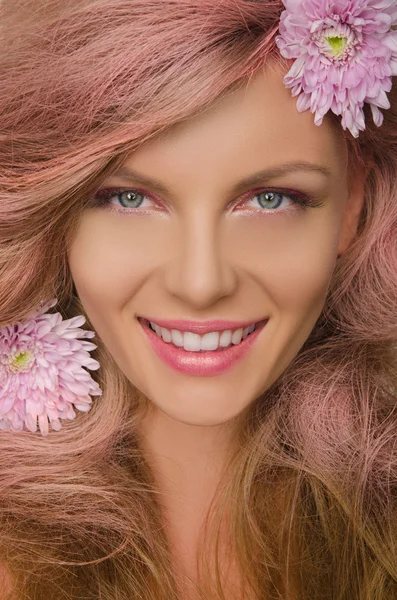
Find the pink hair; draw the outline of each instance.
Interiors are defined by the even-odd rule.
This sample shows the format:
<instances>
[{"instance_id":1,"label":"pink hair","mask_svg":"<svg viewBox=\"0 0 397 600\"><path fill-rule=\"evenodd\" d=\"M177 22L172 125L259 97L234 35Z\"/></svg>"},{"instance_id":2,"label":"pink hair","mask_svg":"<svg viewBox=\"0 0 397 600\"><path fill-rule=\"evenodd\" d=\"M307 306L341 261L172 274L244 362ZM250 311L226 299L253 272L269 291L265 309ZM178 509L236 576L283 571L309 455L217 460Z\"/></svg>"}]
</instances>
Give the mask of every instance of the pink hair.
<instances>
[{"instance_id":1,"label":"pink hair","mask_svg":"<svg viewBox=\"0 0 397 600\"><path fill-rule=\"evenodd\" d=\"M397 373L396 369L397 307L397 89L392 90L383 128L377 129L367 114L367 128L357 142L345 135L351 164L364 163L369 171L364 208L355 242L338 261L322 315L301 351L274 385L254 403L241 433L239 453L230 457L229 479L219 493L214 519L227 507L230 515L229 532L251 599L286 597L293 587L288 574L297 572L299 599L350 600L391 600L397 597ZM0 9L0 326L20 320L43 300L56 296L65 319L85 312L73 287L65 253L90 194L126 155L156 134L203 111L217 99L245 84L266 62L280 60L274 42L283 5L280 0L51 0L3 0ZM46 439L27 433L0 432L0 554L10 569L13 583L10 599L174 599L178 592L162 522L159 493L138 442L139 424L147 402L119 370L102 341L95 337L98 348L92 355L102 366L94 375L104 392L89 414L82 414ZM208 576L202 580L202 598L223 598L219 565L215 591ZM285 497L281 518L272 498ZM294 563L288 553L296 544L301 563Z\"/></svg>"}]
</instances>

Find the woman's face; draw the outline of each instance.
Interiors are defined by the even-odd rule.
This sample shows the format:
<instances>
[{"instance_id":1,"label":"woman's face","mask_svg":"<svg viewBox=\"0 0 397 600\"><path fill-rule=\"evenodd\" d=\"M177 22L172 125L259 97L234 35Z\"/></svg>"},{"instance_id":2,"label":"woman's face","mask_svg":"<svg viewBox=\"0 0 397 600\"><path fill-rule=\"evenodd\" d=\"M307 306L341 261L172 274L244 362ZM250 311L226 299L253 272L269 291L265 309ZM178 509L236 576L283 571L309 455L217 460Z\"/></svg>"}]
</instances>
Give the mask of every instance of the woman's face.
<instances>
[{"instance_id":1,"label":"woman's face","mask_svg":"<svg viewBox=\"0 0 397 600\"><path fill-rule=\"evenodd\" d=\"M248 86L215 103L207 112L153 139L127 158L123 169L109 177L102 189L114 190L106 197L102 191L83 216L68 254L71 272L79 297L93 325L124 374L159 409L178 422L200 425L222 424L239 415L281 375L305 342L322 310L337 256L345 250L352 238L362 199L361 186L355 185L349 195L347 176L347 157L339 135L328 122L317 128L310 113L299 113L289 91L283 85L281 72L268 69L253 79ZM260 327L240 342L237 330L259 323ZM164 339L148 328L148 321L153 322Z\"/></svg>"}]
</instances>

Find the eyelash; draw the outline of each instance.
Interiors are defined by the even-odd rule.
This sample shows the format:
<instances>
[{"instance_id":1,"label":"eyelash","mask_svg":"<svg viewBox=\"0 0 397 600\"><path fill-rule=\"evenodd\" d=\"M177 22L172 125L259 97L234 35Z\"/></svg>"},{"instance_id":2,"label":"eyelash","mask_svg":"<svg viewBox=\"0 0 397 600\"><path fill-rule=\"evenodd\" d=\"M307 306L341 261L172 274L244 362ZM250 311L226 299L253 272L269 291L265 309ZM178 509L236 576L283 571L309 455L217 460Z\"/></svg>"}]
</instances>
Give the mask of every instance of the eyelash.
<instances>
[{"instance_id":1,"label":"eyelash","mask_svg":"<svg viewBox=\"0 0 397 600\"><path fill-rule=\"evenodd\" d=\"M263 194L275 194L292 200L294 207L293 209L284 209L280 210L257 207L256 212L268 214L271 213L290 212L292 210L306 210L310 208L322 207L323 203L308 195L292 190L272 188L257 189L247 193L243 197L243 202L253 199ZM111 197L119 196L124 193L135 193L143 198L147 198L154 202L158 202L149 194L142 190L135 188L101 188L93 199L93 207L103 207L111 212L121 214L129 214L139 212L145 212L145 210L140 210L141 206L133 208L131 207L116 207L110 204Z\"/></svg>"}]
</instances>

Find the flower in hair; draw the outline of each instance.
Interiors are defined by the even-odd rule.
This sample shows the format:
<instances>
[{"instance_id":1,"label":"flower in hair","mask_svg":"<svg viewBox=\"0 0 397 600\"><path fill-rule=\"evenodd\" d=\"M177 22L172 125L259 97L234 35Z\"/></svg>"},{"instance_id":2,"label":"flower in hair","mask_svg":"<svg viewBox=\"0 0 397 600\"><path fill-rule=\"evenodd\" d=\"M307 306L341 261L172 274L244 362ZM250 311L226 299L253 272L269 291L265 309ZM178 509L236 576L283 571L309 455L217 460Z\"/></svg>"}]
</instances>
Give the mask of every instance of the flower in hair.
<instances>
[{"instance_id":1,"label":"flower in hair","mask_svg":"<svg viewBox=\"0 0 397 600\"><path fill-rule=\"evenodd\" d=\"M92 400L90 395L98 396L103 394L98 385L84 368L91 369L98 369L100 364L89 356L89 351L95 349L97 345L77 338L92 338L96 333L79 328L85 321L85 316L79 316L63 321L60 313L44 314L46 310L57 304L57 299L52 299L33 312L22 322L0 328L0 430L21 431L25 425L28 430L36 433L38 425L42 435L47 436L50 424L53 430L59 431L62 426L59 419L74 419L76 415L74 408L86 412L90 410Z\"/></svg>"},{"instance_id":2,"label":"flower in hair","mask_svg":"<svg viewBox=\"0 0 397 600\"><path fill-rule=\"evenodd\" d=\"M391 76L397 75L397 32L392 29L397 24L397 13L396 0L283 0L285 8L282 14L276 43L283 57L296 60L283 80L287 88L292 88L292 96L298 96L297 107L300 112L310 109L315 116L315 125L320 125L329 109L337 115L342 115L342 126L356 137L365 129L364 102L370 105L375 125L380 126L384 120L380 109L389 109L390 105L387 95L392 86Z\"/></svg>"}]
</instances>

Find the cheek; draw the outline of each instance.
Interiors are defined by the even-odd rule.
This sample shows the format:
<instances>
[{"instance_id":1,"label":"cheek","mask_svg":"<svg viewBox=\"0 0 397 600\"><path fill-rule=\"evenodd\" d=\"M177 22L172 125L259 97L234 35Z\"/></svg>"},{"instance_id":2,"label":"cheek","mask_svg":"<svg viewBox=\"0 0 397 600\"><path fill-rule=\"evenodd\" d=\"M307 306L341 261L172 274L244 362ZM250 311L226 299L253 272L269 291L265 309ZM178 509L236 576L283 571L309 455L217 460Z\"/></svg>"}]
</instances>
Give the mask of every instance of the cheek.
<instances>
[{"instance_id":1,"label":"cheek","mask_svg":"<svg viewBox=\"0 0 397 600\"><path fill-rule=\"evenodd\" d=\"M321 310L336 262L340 225L340 220L338 215L324 209L311 209L311 214L298 214L280 217L279 216L259 217L248 222L242 222L230 232L227 252L246 272L250 272L263 289L276 310L288 310L295 314L300 311Z\"/></svg>"},{"instance_id":2,"label":"cheek","mask_svg":"<svg viewBox=\"0 0 397 600\"><path fill-rule=\"evenodd\" d=\"M340 226L340 215L325 209L310 209L309 212L278 216L239 217L225 221L219 230L218 252L222 248L223 261L242 275L241 285L249 280L259 286L275 309L287 309L293 312L315 308L324 300L336 261ZM79 295L83 302L95 307L122 309L145 285L149 278L153 283L153 277L170 258L180 246L174 242L182 237L177 224L165 223L160 219L147 219L144 215L119 217L102 211L87 211L83 216L77 233L68 254L70 270Z\"/></svg>"},{"instance_id":3,"label":"cheek","mask_svg":"<svg viewBox=\"0 0 397 600\"><path fill-rule=\"evenodd\" d=\"M68 253L68 262L73 279L81 299L102 306L122 307L144 284L149 273L155 269L162 251L161 228L158 224L149 226L139 217L133 220L128 217L121 218L98 211L88 211L83 216L76 235Z\"/></svg>"}]
</instances>

